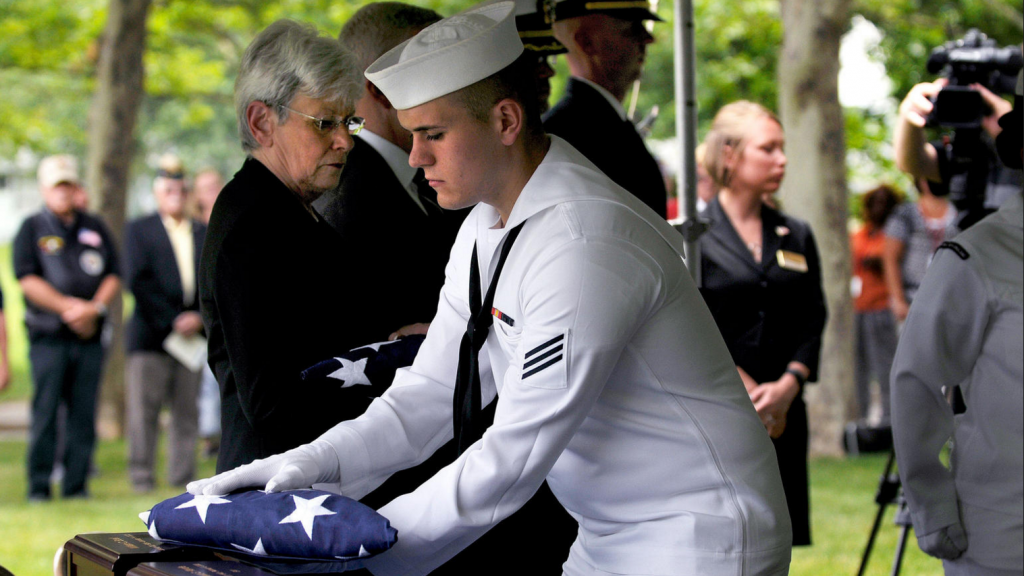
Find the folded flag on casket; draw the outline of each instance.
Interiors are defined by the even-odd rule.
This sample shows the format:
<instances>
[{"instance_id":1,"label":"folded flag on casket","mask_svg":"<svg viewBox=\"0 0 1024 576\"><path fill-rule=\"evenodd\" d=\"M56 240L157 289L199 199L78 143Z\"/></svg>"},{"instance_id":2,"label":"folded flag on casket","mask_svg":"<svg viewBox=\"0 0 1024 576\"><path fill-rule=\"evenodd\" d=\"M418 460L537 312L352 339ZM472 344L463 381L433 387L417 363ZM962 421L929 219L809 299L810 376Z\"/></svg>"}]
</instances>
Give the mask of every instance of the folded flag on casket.
<instances>
[{"instance_id":1,"label":"folded flag on casket","mask_svg":"<svg viewBox=\"0 0 1024 576\"><path fill-rule=\"evenodd\" d=\"M324 491L307 489L272 493L261 491L248 491L219 496L183 494L161 502L140 515L153 538L213 547L256 556L272 556L311 559L345 560L370 556L388 550L397 541L397 532L385 518L372 509L352 499Z\"/></svg>"},{"instance_id":2,"label":"folded flag on casket","mask_svg":"<svg viewBox=\"0 0 1024 576\"><path fill-rule=\"evenodd\" d=\"M390 385L397 369L411 365L426 336L420 335L410 335L394 341L376 343L353 349L336 357L322 361L300 373L301 380L324 378L336 379L342 388L358 385L369 386L375 395L381 395Z\"/></svg>"}]
</instances>

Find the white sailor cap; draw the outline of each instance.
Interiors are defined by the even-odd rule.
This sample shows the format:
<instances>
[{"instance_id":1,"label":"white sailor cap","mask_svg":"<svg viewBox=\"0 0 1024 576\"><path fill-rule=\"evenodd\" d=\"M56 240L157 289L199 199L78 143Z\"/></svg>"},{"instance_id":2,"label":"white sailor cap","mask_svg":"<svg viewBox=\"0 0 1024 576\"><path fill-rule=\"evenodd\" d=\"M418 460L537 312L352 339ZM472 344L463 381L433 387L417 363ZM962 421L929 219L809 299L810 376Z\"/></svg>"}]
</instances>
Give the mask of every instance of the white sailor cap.
<instances>
[{"instance_id":1,"label":"white sailor cap","mask_svg":"<svg viewBox=\"0 0 1024 576\"><path fill-rule=\"evenodd\" d=\"M403 110L415 107L451 93L484 79L513 63L524 49L515 25L515 3L510 0L476 7L428 26L412 38L387 52L367 68L364 76L381 90L396 109Z\"/></svg>"}]
</instances>

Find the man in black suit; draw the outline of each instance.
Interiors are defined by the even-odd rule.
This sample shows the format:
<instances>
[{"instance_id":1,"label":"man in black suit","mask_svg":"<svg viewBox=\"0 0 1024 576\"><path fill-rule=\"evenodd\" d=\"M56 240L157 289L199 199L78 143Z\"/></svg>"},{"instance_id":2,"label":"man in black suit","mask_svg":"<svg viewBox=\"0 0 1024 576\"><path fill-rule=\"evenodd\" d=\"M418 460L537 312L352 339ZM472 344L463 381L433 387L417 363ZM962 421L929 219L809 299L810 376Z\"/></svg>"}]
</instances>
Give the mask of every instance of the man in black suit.
<instances>
[{"instance_id":1,"label":"man in black suit","mask_svg":"<svg viewBox=\"0 0 1024 576\"><path fill-rule=\"evenodd\" d=\"M639 198L662 217L666 216L666 190L660 169L621 104L633 82L640 77L647 45L655 40L643 25L645 20L662 20L649 9L648 2L627 2L564 0L556 5L554 35L568 50L566 57L571 74L564 97L543 117L545 130L566 140L615 182Z\"/></svg>"},{"instance_id":2,"label":"man in black suit","mask_svg":"<svg viewBox=\"0 0 1024 576\"><path fill-rule=\"evenodd\" d=\"M183 486L194 477L198 420L197 397L202 372L180 362L165 351L164 342L171 335L199 346L204 344L196 285L198 265L206 232L205 225L187 216L187 194L181 162L175 157L168 155L163 158L153 186L158 212L129 223L125 233L126 281L135 298L135 310L127 325L126 403L129 450L129 474L133 489L138 492L148 492L154 488L154 464L161 406L167 401L171 414L168 449L168 480L170 485Z\"/></svg>"},{"instance_id":3,"label":"man in black suit","mask_svg":"<svg viewBox=\"0 0 1024 576\"><path fill-rule=\"evenodd\" d=\"M436 204L436 194L422 178L422 172L408 165L413 136L399 124L396 111L376 86L363 78L363 92L355 107L355 115L365 118L365 125L355 142L337 188L319 198L313 205L349 244L365 246L372 257L361 260L358 287L363 302L374 303L376 324L396 334L424 333L436 310L438 295L444 280L445 265L458 228L467 211L444 211ZM356 56L360 70L364 70L382 54L442 17L432 10L395 2L380 2L367 5L355 13L339 33L339 41Z\"/></svg>"}]
</instances>

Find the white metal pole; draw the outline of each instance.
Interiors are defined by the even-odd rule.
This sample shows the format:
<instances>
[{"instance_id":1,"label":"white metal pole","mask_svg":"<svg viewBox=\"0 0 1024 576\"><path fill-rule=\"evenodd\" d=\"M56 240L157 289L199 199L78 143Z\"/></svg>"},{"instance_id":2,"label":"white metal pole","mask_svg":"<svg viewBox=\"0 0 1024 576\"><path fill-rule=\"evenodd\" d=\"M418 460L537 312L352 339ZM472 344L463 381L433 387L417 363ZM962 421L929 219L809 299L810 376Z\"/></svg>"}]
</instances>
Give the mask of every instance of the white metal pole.
<instances>
[{"instance_id":1,"label":"white metal pole","mask_svg":"<svg viewBox=\"0 0 1024 576\"><path fill-rule=\"evenodd\" d=\"M680 145L681 160L676 189L677 199L683 221L679 228L684 237L686 263L691 275L699 286L701 282L700 248L697 239L705 229L697 218L696 171L695 160L697 113L695 82L695 56L694 13L692 0L674 0L674 59L675 71L674 78L676 109L676 132Z\"/></svg>"}]
</instances>

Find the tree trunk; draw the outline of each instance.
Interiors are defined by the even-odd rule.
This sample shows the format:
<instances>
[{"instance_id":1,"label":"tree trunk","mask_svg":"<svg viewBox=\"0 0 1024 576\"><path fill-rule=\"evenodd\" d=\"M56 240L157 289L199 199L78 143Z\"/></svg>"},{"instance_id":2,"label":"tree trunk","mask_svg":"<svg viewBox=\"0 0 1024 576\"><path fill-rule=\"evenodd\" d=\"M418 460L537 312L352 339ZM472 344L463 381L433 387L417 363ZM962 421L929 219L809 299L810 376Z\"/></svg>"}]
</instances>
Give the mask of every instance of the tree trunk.
<instances>
[{"instance_id":1,"label":"tree trunk","mask_svg":"<svg viewBox=\"0 0 1024 576\"><path fill-rule=\"evenodd\" d=\"M106 26L102 39L102 46L97 66L97 81L89 119L87 181L90 191L98 200L98 212L110 229L119 247L122 241L130 166L135 146L133 134L138 110L143 94L143 54L145 47L147 13L152 0L110 0ZM123 430L124 416L124 352L122 342L122 299L116 298L109 315L113 338L107 341L107 357L100 403L100 432L104 437L119 436Z\"/></svg>"},{"instance_id":2,"label":"tree trunk","mask_svg":"<svg viewBox=\"0 0 1024 576\"><path fill-rule=\"evenodd\" d=\"M811 453L840 455L843 426L853 412L854 380L853 312L850 291L851 261L847 228L847 201L844 120L837 89L840 39L849 21L849 0L780 0L784 32L783 44L778 63L780 116L785 128L788 160L787 175L781 192L786 211L809 222L815 234L821 256L823 281L829 314L823 341L820 383L806 389L811 433Z\"/></svg>"}]
</instances>

